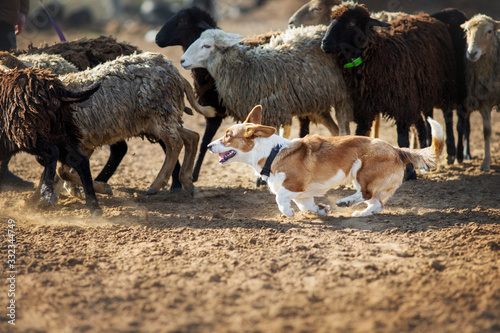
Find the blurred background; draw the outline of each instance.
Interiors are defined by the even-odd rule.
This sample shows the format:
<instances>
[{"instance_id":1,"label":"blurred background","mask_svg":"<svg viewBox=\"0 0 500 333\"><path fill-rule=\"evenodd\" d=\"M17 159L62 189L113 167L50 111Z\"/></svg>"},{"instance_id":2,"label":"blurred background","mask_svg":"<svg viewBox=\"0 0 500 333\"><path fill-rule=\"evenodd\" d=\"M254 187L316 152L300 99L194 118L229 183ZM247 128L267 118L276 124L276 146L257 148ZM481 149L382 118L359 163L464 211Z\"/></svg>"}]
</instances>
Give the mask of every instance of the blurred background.
<instances>
[{"instance_id":1,"label":"blurred background","mask_svg":"<svg viewBox=\"0 0 500 333\"><path fill-rule=\"evenodd\" d=\"M239 19L248 20L272 20L279 13L280 22L276 24L275 29L286 29L286 18L308 1L304 0L174 0L170 1L160 0L88 0L84 1L76 0L45 0L44 4L57 23L64 29L98 30L114 34L118 33L123 29L131 30L136 29L142 30L148 27L159 27L175 12L180 8L192 5L196 5L209 11L218 21ZM500 1L495 0L365 0L359 2L364 4L372 11L401 11L411 13L422 11L430 13L449 7L455 7L462 10L470 17L478 13L486 14L496 19L500 19ZM38 0L32 0L27 29L28 35L53 29L50 21Z\"/></svg>"}]
</instances>

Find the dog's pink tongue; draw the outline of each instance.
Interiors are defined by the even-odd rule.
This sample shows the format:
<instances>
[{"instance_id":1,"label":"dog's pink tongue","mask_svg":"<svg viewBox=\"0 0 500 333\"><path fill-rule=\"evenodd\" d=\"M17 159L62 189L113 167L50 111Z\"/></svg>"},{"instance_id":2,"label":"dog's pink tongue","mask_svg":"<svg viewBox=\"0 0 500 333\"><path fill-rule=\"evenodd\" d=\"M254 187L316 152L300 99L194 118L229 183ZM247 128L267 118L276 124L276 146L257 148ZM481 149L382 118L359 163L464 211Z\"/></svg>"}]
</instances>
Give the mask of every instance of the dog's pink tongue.
<instances>
[{"instance_id":1,"label":"dog's pink tongue","mask_svg":"<svg viewBox=\"0 0 500 333\"><path fill-rule=\"evenodd\" d=\"M223 162L225 159L225 157L226 153L219 153L219 162Z\"/></svg>"}]
</instances>

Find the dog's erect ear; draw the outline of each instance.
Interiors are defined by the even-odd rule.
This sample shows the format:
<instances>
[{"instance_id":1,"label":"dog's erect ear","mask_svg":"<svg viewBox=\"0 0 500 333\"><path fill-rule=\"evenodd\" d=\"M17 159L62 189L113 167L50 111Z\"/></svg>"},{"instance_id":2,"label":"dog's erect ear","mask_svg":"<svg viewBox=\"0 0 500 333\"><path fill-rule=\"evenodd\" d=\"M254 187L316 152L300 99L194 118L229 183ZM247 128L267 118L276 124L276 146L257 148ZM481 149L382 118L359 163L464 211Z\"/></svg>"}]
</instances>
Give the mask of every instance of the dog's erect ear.
<instances>
[{"instance_id":1,"label":"dog's erect ear","mask_svg":"<svg viewBox=\"0 0 500 333\"><path fill-rule=\"evenodd\" d=\"M262 137L266 138L272 136L276 131L276 129L272 127L261 125L256 125L254 126L250 126L248 127L243 135L244 138L249 138Z\"/></svg>"},{"instance_id":2,"label":"dog's erect ear","mask_svg":"<svg viewBox=\"0 0 500 333\"><path fill-rule=\"evenodd\" d=\"M260 105L258 105L254 107L247 117L247 118L245 121L245 123L261 124L262 114L262 106Z\"/></svg>"}]
</instances>

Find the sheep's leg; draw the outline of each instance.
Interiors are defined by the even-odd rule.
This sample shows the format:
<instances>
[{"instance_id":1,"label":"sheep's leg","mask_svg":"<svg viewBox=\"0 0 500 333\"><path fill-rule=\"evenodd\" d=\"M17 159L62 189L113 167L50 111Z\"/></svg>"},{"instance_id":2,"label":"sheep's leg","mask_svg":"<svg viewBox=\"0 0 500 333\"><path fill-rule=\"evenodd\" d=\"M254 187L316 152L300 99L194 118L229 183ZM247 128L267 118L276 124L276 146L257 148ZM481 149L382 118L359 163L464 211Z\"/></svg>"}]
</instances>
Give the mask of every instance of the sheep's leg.
<instances>
[{"instance_id":1,"label":"sheep's leg","mask_svg":"<svg viewBox=\"0 0 500 333\"><path fill-rule=\"evenodd\" d=\"M330 113L326 112L319 115L319 119L324 126L329 130L332 136L338 136L339 134L339 128L333 119Z\"/></svg>"},{"instance_id":2,"label":"sheep's leg","mask_svg":"<svg viewBox=\"0 0 500 333\"><path fill-rule=\"evenodd\" d=\"M194 168L193 172L192 181L195 182L198 180L201 167L202 164L207 151L208 146L212 141L224 118L225 117L215 116L217 117L206 118L206 123L205 132L202 139L200 146L198 156Z\"/></svg>"},{"instance_id":3,"label":"sheep's leg","mask_svg":"<svg viewBox=\"0 0 500 333\"><path fill-rule=\"evenodd\" d=\"M98 203L95 192L90 169L89 161L87 157L79 151L77 147L74 147L67 145L61 148L60 161L76 170L80 178L84 190L86 203L87 208L90 210L92 217L101 216L103 213Z\"/></svg>"},{"instance_id":4,"label":"sheep's leg","mask_svg":"<svg viewBox=\"0 0 500 333\"><path fill-rule=\"evenodd\" d=\"M299 135L301 138L304 137L310 133L309 127L310 125L310 119L307 117L300 117L298 118L299 120L300 128Z\"/></svg>"},{"instance_id":5,"label":"sheep's leg","mask_svg":"<svg viewBox=\"0 0 500 333\"><path fill-rule=\"evenodd\" d=\"M427 123L422 117L419 117L419 118L415 126L417 131L418 141L420 145L420 148L424 148L429 146L428 133L430 133L430 128L428 128ZM413 147L416 148L416 146Z\"/></svg>"},{"instance_id":6,"label":"sheep's leg","mask_svg":"<svg viewBox=\"0 0 500 333\"><path fill-rule=\"evenodd\" d=\"M481 115L483 119L483 125L484 147L484 156L483 161L481 165L480 170L488 172L490 171L491 161L491 153L490 148L492 128L491 125L491 108L486 106L482 106L480 112L481 110Z\"/></svg>"},{"instance_id":7,"label":"sheep's leg","mask_svg":"<svg viewBox=\"0 0 500 333\"><path fill-rule=\"evenodd\" d=\"M373 119L369 119L365 118L364 119L360 119L357 121L357 125L355 134L358 135L365 136L367 135L365 134L370 132L371 124L373 123Z\"/></svg>"},{"instance_id":8,"label":"sheep's leg","mask_svg":"<svg viewBox=\"0 0 500 333\"><path fill-rule=\"evenodd\" d=\"M180 180L185 190L192 195L194 195L194 186L191 178L193 170L194 161L195 161L197 147L199 140L199 134L193 131L183 127L179 128L179 133L182 138L185 148L184 157L182 165L180 172Z\"/></svg>"},{"instance_id":9,"label":"sheep's leg","mask_svg":"<svg viewBox=\"0 0 500 333\"><path fill-rule=\"evenodd\" d=\"M56 174L57 161L59 156L59 151L58 147L50 143L40 140L38 140L36 147L44 161L45 169L44 168L43 178L41 183L40 190L41 199L38 203L38 207L46 207L55 205L57 202L57 196L55 196L53 192L54 178Z\"/></svg>"},{"instance_id":10,"label":"sheep's leg","mask_svg":"<svg viewBox=\"0 0 500 333\"><path fill-rule=\"evenodd\" d=\"M445 118L446 135L447 157L447 162L450 166L454 163L457 153L455 145L454 131L453 120L453 110L443 110L444 120Z\"/></svg>"},{"instance_id":11,"label":"sheep's leg","mask_svg":"<svg viewBox=\"0 0 500 333\"><path fill-rule=\"evenodd\" d=\"M471 160L470 149L470 143L469 139L470 133L470 114L465 111L461 105L457 110L458 121L457 122L457 131L458 135L457 148L457 162L462 163L464 159Z\"/></svg>"},{"instance_id":12,"label":"sheep's leg","mask_svg":"<svg viewBox=\"0 0 500 333\"><path fill-rule=\"evenodd\" d=\"M11 158L11 156L5 156L0 162L0 190L1 192L3 182L8 169L8 164Z\"/></svg>"},{"instance_id":13,"label":"sheep's leg","mask_svg":"<svg viewBox=\"0 0 500 333\"><path fill-rule=\"evenodd\" d=\"M58 176L65 181L71 183L78 186L83 186L80 176L72 171L70 166L64 163L60 165L57 171ZM113 193L110 185L104 182L94 181L93 184L94 190L96 193L105 194L111 196L113 195ZM78 190L73 187L69 191L73 196L80 197ZM93 150L85 150L84 154L88 160L92 154ZM71 184L68 186L73 186Z\"/></svg>"},{"instance_id":14,"label":"sheep's leg","mask_svg":"<svg viewBox=\"0 0 500 333\"><path fill-rule=\"evenodd\" d=\"M408 124L400 122L396 124L397 126L398 143L399 147L409 147L409 126ZM406 166L404 179L405 181L418 179L417 178L416 173L413 164L409 163Z\"/></svg>"},{"instance_id":15,"label":"sheep's leg","mask_svg":"<svg viewBox=\"0 0 500 333\"><path fill-rule=\"evenodd\" d=\"M172 180L172 182L169 192L174 193L178 192L182 190L182 183L181 183L179 178L181 167L180 162L177 160L173 171L171 176ZM166 155L167 153L167 147L165 143L161 140L159 140L159 143L163 150Z\"/></svg>"},{"instance_id":16,"label":"sheep's leg","mask_svg":"<svg viewBox=\"0 0 500 333\"><path fill-rule=\"evenodd\" d=\"M150 187L146 193L146 195L152 195L157 194L160 189L164 186L172 174L176 163L178 163L178 158L180 153L183 146L182 138L180 137L178 133L165 133L160 137L165 145L165 159L162 167L157 177Z\"/></svg>"},{"instance_id":17,"label":"sheep's leg","mask_svg":"<svg viewBox=\"0 0 500 333\"><path fill-rule=\"evenodd\" d=\"M99 174L94 180L100 182L107 183L111 177L115 172L117 168L126 154L128 149L127 143L124 141L120 141L110 146L110 155L107 162Z\"/></svg>"},{"instance_id":18,"label":"sheep's leg","mask_svg":"<svg viewBox=\"0 0 500 333\"><path fill-rule=\"evenodd\" d=\"M380 125L381 121L381 114L377 114L372 124L372 128L371 133L373 138L379 138Z\"/></svg>"}]
</instances>

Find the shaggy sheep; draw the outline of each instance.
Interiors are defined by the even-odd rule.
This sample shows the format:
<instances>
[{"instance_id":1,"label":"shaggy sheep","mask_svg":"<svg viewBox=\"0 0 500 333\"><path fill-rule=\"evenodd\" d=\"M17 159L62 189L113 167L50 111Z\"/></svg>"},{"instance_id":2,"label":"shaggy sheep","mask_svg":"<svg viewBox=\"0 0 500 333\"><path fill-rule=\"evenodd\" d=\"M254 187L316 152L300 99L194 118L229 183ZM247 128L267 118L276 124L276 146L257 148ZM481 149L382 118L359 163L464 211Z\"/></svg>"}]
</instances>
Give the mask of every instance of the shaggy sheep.
<instances>
[{"instance_id":1,"label":"shaggy sheep","mask_svg":"<svg viewBox=\"0 0 500 333\"><path fill-rule=\"evenodd\" d=\"M179 11L171 18L167 21L158 33L156 37L156 44L161 47L181 45L184 51L200 36L202 32L208 29L214 29L218 28L216 22L209 13L196 7L189 7ZM207 146L212 140L222 121L228 115L226 108L217 91L214 80L205 68L196 68L191 71L199 102L204 105L212 105L217 111L217 116L213 118L206 118L206 127L193 173L193 180L197 181L202 162L207 150ZM241 42L252 47L257 47L263 44L269 43L270 39L278 33L269 33L261 35L257 35ZM306 117L299 117L300 125L300 137L305 136L309 131L309 124L310 120ZM238 121L244 121L244 119L238 118L238 114L233 114L230 109L228 113ZM328 124L335 124L334 120L328 120ZM331 118L330 114L323 116Z\"/></svg>"},{"instance_id":2,"label":"shaggy sheep","mask_svg":"<svg viewBox=\"0 0 500 333\"><path fill-rule=\"evenodd\" d=\"M494 106L500 106L500 36L498 32L500 29L500 21L496 21L485 15L477 15L461 26L466 30L467 46L467 72L467 109L470 111L479 110L483 119L484 149L484 158L480 168L484 171L490 171L491 159L490 146L492 129L491 124L491 111Z\"/></svg>"},{"instance_id":3,"label":"shaggy sheep","mask_svg":"<svg viewBox=\"0 0 500 333\"><path fill-rule=\"evenodd\" d=\"M71 73L78 72L78 68L69 62L60 55L56 54L50 54L42 53L40 54L33 54L19 55L18 58L20 61L24 62L27 67L33 66L37 68L46 69L51 68L53 73L59 75L63 75Z\"/></svg>"},{"instance_id":4,"label":"shaggy sheep","mask_svg":"<svg viewBox=\"0 0 500 333\"><path fill-rule=\"evenodd\" d=\"M411 125L416 125L422 146L427 146L427 131L421 112L426 116L431 116L435 106L444 109L452 109L456 96L456 74L454 68L455 62L450 36L445 25L441 22L426 15L408 16L394 21L390 29L375 30L373 26L387 27L391 25L371 18L369 12L364 6L350 2L336 8L331 15L333 19L323 40L322 49L328 53L335 53L335 57L344 65L344 77L354 102L354 120L358 125L356 134L362 135L368 131L375 117L379 113L396 121L399 147L409 147L408 131ZM417 177L411 166L407 169L406 180Z\"/></svg>"},{"instance_id":5,"label":"shaggy sheep","mask_svg":"<svg viewBox=\"0 0 500 333\"><path fill-rule=\"evenodd\" d=\"M86 200L86 204L93 216L102 214L94 192L88 158L80 150L81 133L73 118L70 103L80 102L89 98L99 87L99 83L93 85L89 88L77 93L69 91L54 74L47 70L30 69L16 69L0 74L0 109L2 113L0 119L0 158L1 162L0 175L0 185L7 169L7 165L12 156L20 151L39 156L43 159L45 167L42 184L40 189L41 199L39 205L54 205L57 199L53 192L53 183L58 160L76 169L83 184Z\"/></svg>"},{"instance_id":6,"label":"shaggy sheep","mask_svg":"<svg viewBox=\"0 0 500 333\"><path fill-rule=\"evenodd\" d=\"M210 107L201 107L196 101L192 88L189 83L178 71L168 58L156 53L147 52L118 58L82 72L70 74L60 78L69 87L75 89L93 82L102 82L102 87L94 96L92 102L73 106L75 119L83 134L82 149L87 156L91 155L95 148L105 145L111 145L132 137L145 137L156 142L161 140L165 146L166 159L156 179L152 184L146 194L156 194L168 181L184 143L186 150L183 165L180 172L180 181L184 189L192 193L193 185L190 179L199 137L197 133L182 127L182 116L185 111L184 95L195 110L208 117L213 116L216 112ZM61 178L78 184L78 179L68 172L67 167L59 170ZM109 194L109 190L103 183L95 182L96 192Z\"/></svg>"},{"instance_id":7,"label":"shaggy sheep","mask_svg":"<svg viewBox=\"0 0 500 333\"><path fill-rule=\"evenodd\" d=\"M53 45L48 45L38 48L30 45L27 51L22 51L15 54L20 55L25 53L30 54L39 54L43 53L50 54L59 54L65 59L76 66L80 71L96 66L107 61L113 60L122 55L129 55L140 51L138 48L127 43L121 42L117 42L112 36L102 36L95 38L84 38L74 41L57 43Z\"/></svg>"},{"instance_id":8,"label":"shaggy sheep","mask_svg":"<svg viewBox=\"0 0 500 333\"><path fill-rule=\"evenodd\" d=\"M456 157L459 162L463 161L464 156L470 160L470 153L468 136L470 131L470 125L468 119L464 111L463 102L465 98L465 42L463 30L460 28L460 24L464 23L467 19L464 13L456 9L448 8L434 14L430 15L447 25L453 45L453 51L455 56L457 77L457 112L458 120L457 125L458 137L457 150L455 147L455 142L453 128L453 110L443 110L444 115L446 122L448 163L452 164ZM324 24L328 25L331 21L331 11L341 2L334 0L311 0L293 14L289 21L289 26ZM383 22L391 22L395 20L410 15L403 12L390 12L382 11L380 12L372 13L370 17ZM377 116L373 128L374 136L378 138L378 124L381 117ZM465 150L464 150L462 137L465 135Z\"/></svg>"},{"instance_id":9,"label":"shaggy sheep","mask_svg":"<svg viewBox=\"0 0 500 333\"><path fill-rule=\"evenodd\" d=\"M346 91L339 67L331 57L322 53L320 46L321 40L326 31L326 25L302 28L290 29L272 38L269 43L253 48L240 44L241 36L214 29L205 30L198 39L189 47L181 58L181 66L186 69L199 68L206 68L215 80L216 88L229 111L237 119L245 119L246 111L256 104L262 104L267 113L263 113L263 123L272 126L291 125L291 116L306 117L327 125L334 136L337 128L330 115L330 109L334 105L341 128L341 134L347 134L352 108L351 101Z\"/></svg>"}]
</instances>

